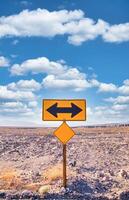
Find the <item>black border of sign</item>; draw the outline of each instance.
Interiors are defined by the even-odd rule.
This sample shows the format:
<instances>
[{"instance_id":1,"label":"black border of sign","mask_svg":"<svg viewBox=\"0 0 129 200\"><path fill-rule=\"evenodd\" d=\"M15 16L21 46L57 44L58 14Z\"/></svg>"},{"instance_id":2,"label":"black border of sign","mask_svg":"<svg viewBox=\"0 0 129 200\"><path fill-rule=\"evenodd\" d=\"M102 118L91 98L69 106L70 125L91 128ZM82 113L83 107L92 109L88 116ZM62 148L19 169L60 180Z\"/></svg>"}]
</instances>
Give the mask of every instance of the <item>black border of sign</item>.
<instances>
[{"instance_id":1,"label":"black border of sign","mask_svg":"<svg viewBox=\"0 0 129 200\"><path fill-rule=\"evenodd\" d=\"M87 119L87 115L86 108L87 104L86 99L43 99L42 102L42 121L86 121ZM85 119L83 120L57 120L59 119L55 120L57 119L53 120L44 120L44 102L45 100L52 101L84 101L85 103Z\"/></svg>"}]
</instances>

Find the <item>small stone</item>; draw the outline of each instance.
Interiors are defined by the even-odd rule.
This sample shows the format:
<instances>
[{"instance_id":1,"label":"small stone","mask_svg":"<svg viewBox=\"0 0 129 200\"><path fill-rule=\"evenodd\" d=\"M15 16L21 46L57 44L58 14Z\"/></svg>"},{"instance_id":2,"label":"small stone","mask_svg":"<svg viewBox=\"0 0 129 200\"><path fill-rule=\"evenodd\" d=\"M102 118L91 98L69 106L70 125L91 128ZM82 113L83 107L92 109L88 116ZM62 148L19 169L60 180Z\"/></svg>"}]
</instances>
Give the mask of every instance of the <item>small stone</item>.
<instances>
[{"instance_id":1,"label":"small stone","mask_svg":"<svg viewBox=\"0 0 129 200\"><path fill-rule=\"evenodd\" d=\"M66 188L62 187L60 191L61 193L65 193L66 192Z\"/></svg>"},{"instance_id":2,"label":"small stone","mask_svg":"<svg viewBox=\"0 0 129 200\"><path fill-rule=\"evenodd\" d=\"M109 170L109 174L112 176L114 176L115 175L113 170Z\"/></svg>"},{"instance_id":3,"label":"small stone","mask_svg":"<svg viewBox=\"0 0 129 200\"><path fill-rule=\"evenodd\" d=\"M0 199L3 198L5 198L6 194L6 192L2 191L0 191Z\"/></svg>"},{"instance_id":4,"label":"small stone","mask_svg":"<svg viewBox=\"0 0 129 200\"><path fill-rule=\"evenodd\" d=\"M60 193L66 194L67 193L71 193L71 190L68 188L66 188L62 187L60 191L62 192Z\"/></svg>"},{"instance_id":5,"label":"small stone","mask_svg":"<svg viewBox=\"0 0 129 200\"><path fill-rule=\"evenodd\" d=\"M77 161L73 160L68 164L72 167L75 167L76 166L76 162Z\"/></svg>"},{"instance_id":6,"label":"small stone","mask_svg":"<svg viewBox=\"0 0 129 200\"><path fill-rule=\"evenodd\" d=\"M30 158L29 154L28 156L27 154L26 158Z\"/></svg>"},{"instance_id":7,"label":"small stone","mask_svg":"<svg viewBox=\"0 0 129 200\"><path fill-rule=\"evenodd\" d=\"M110 181L112 179L107 175L105 175L102 180L105 181Z\"/></svg>"},{"instance_id":8,"label":"small stone","mask_svg":"<svg viewBox=\"0 0 129 200\"><path fill-rule=\"evenodd\" d=\"M12 199L12 195L11 194L7 194L6 196L6 200L11 200Z\"/></svg>"},{"instance_id":9,"label":"small stone","mask_svg":"<svg viewBox=\"0 0 129 200\"><path fill-rule=\"evenodd\" d=\"M128 200L129 198L129 191L125 191L120 194L120 199L123 200Z\"/></svg>"},{"instance_id":10,"label":"small stone","mask_svg":"<svg viewBox=\"0 0 129 200\"><path fill-rule=\"evenodd\" d=\"M21 195L21 198L26 198L27 199L32 197L33 196L33 192L32 192L28 190L24 190Z\"/></svg>"},{"instance_id":11,"label":"small stone","mask_svg":"<svg viewBox=\"0 0 129 200\"><path fill-rule=\"evenodd\" d=\"M36 173L35 171L35 176L37 176L38 177L42 175L37 171Z\"/></svg>"},{"instance_id":12,"label":"small stone","mask_svg":"<svg viewBox=\"0 0 129 200\"><path fill-rule=\"evenodd\" d=\"M105 175L103 171L102 171L98 174L98 178L99 177L103 178Z\"/></svg>"},{"instance_id":13,"label":"small stone","mask_svg":"<svg viewBox=\"0 0 129 200\"><path fill-rule=\"evenodd\" d=\"M71 193L72 191L68 188L66 188L66 192L64 193Z\"/></svg>"},{"instance_id":14,"label":"small stone","mask_svg":"<svg viewBox=\"0 0 129 200\"><path fill-rule=\"evenodd\" d=\"M50 190L50 185L44 185L40 187L38 191L39 194L42 195L46 193Z\"/></svg>"},{"instance_id":15,"label":"small stone","mask_svg":"<svg viewBox=\"0 0 129 200\"><path fill-rule=\"evenodd\" d=\"M119 173L120 176L126 178L128 177L128 174L125 170L121 169Z\"/></svg>"}]
</instances>

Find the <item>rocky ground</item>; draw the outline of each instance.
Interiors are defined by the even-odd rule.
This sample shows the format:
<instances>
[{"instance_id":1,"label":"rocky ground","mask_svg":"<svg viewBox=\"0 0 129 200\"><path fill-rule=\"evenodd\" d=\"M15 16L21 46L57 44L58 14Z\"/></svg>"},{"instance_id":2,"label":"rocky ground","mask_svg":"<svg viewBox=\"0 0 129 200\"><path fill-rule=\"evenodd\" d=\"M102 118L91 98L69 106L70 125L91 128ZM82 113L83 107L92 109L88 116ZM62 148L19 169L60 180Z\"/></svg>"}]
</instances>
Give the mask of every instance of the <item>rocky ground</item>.
<instances>
[{"instance_id":1,"label":"rocky ground","mask_svg":"<svg viewBox=\"0 0 129 200\"><path fill-rule=\"evenodd\" d=\"M99 199L108 200L129 200L129 126L125 127L103 127L87 128L84 127L80 128L74 128L76 135L67 143L67 189L62 188L62 144L52 134L55 129L41 128L0 128L0 199L78 199L95 200Z\"/></svg>"}]
</instances>

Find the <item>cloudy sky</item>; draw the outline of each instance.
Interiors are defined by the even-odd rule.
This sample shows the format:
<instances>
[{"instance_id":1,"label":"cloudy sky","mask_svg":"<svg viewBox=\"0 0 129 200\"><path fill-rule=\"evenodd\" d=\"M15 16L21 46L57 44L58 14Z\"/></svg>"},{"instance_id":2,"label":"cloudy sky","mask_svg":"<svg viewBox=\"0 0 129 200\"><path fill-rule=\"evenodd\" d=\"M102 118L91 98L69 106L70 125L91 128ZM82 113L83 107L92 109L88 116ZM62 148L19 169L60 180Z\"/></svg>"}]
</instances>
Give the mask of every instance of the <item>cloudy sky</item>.
<instances>
[{"instance_id":1,"label":"cloudy sky","mask_svg":"<svg viewBox=\"0 0 129 200\"><path fill-rule=\"evenodd\" d=\"M129 29L129 0L66 0L11 0L1 0L0 5L0 125L25 126L38 126L57 125L57 122L49 123L41 121L42 99L47 98L61 98L66 99L77 98L83 98L87 100L87 113L88 117L86 122L72 122L72 125L98 124L107 123L129 122Z\"/></svg>"}]
</instances>

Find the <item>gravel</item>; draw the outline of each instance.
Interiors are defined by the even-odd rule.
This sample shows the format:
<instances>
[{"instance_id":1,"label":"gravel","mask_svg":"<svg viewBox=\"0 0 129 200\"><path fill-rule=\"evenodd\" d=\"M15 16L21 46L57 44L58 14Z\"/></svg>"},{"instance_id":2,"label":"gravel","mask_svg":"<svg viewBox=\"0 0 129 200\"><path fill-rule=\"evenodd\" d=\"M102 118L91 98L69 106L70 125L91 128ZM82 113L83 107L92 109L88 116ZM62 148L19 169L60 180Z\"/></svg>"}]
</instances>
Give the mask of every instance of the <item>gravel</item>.
<instances>
[{"instance_id":1,"label":"gravel","mask_svg":"<svg viewBox=\"0 0 129 200\"><path fill-rule=\"evenodd\" d=\"M129 132L120 132L116 131L110 134L103 129L97 133L97 131L89 134L84 130L77 128L77 134L67 143L67 169L72 173L68 173L67 189L62 188L62 178L49 182L51 190L44 194L43 199L75 199L98 200L96 199L105 200L129 200ZM40 183L42 178L42 185L45 185L46 183L42 176L43 172L54 166L62 162L62 144L52 135L54 134L36 135L31 129L31 134L29 134L29 129L25 135L26 129L24 129L24 135L18 134L19 128L16 133L16 127L14 135L10 128L9 134L4 134L4 127L0 132L0 173L6 169L14 169L19 172L19 176L23 181L22 185L33 183ZM8 192L2 185L1 178L0 181L0 199L40 199L39 194L35 191L18 188L16 189L8 188Z\"/></svg>"}]
</instances>

